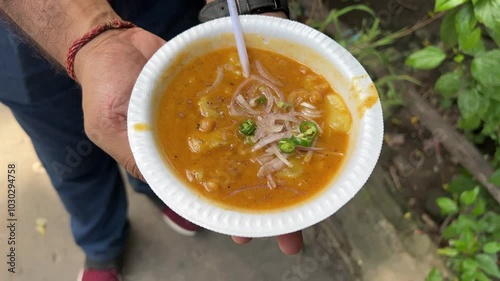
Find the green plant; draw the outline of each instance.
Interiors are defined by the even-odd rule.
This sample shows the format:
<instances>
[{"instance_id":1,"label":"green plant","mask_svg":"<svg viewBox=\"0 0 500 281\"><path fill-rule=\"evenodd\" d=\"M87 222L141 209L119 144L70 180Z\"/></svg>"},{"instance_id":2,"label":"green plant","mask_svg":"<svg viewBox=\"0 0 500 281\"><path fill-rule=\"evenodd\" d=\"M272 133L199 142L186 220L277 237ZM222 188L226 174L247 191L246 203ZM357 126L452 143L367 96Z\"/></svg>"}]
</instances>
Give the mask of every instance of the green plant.
<instances>
[{"instance_id":1,"label":"green plant","mask_svg":"<svg viewBox=\"0 0 500 281\"><path fill-rule=\"evenodd\" d=\"M370 7L362 4L348 6L339 10L332 10L329 14L323 21L311 23L311 26L330 35L341 45L352 53L363 65L369 69L371 73L377 72L382 73L374 82L381 97L383 109L387 118L391 115L389 113L394 106L402 105L403 101L397 87L397 82L408 82L420 85L419 81L407 75L399 75L395 68L396 62L400 60L405 55L396 51L392 46L396 39L409 34L408 27L397 32L389 32L383 31L380 27L380 19ZM360 27L356 30L347 28L341 24L340 17L344 16L355 11L360 11L365 13L369 16L363 19Z\"/></svg>"},{"instance_id":2,"label":"green plant","mask_svg":"<svg viewBox=\"0 0 500 281\"><path fill-rule=\"evenodd\" d=\"M436 0L435 7L435 12L446 12L441 24L441 43L437 46L430 46L418 51L407 58L406 64L417 69L428 70L437 68L447 62L443 68L448 70L438 78L433 88L443 97L443 105L449 105L456 101L461 113L460 128L467 132L471 139L477 142L481 142L487 137L493 139L496 143L500 143L500 11L500 0ZM500 163L500 158L495 160Z\"/></svg>"},{"instance_id":3,"label":"green plant","mask_svg":"<svg viewBox=\"0 0 500 281\"><path fill-rule=\"evenodd\" d=\"M438 250L439 254L448 258L448 264L460 281L485 281L500 277L500 270L498 266L498 254L500 250L500 217L498 204L467 174L461 174L452 180L445 188L451 193L451 197L439 197L436 202L440 208L443 216L454 219L442 232L442 238L446 239L448 245ZM444 280L440 272L435 268L429 274L426 281L440 281Z\"/></svg>"}]
</instances>

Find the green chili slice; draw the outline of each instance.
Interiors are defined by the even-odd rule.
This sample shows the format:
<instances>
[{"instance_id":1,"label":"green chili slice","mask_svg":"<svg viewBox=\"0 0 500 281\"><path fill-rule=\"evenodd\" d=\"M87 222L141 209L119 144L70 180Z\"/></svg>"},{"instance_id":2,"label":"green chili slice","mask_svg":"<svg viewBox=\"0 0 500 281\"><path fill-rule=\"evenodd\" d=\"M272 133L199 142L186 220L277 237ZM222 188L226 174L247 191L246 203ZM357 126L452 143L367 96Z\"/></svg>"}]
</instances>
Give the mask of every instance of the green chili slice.
<instances>
[{"instance_id":1,"label":"green chili slice","mask_svg":"<svg viewBox=\"0 0 500 281\"><path fill-rule=\"evenodd\" d=\"M250 145L254 145L256 143L255 140L254 136L245 136L244 143Z\"/></svg>"},{"instance_id":2,"label":"green chili slice","mask_svg":"<svg viewBox=\"0 0 500 281\"><path fill-rule=\"evenodd\" d=\"M304 136L308 138L313 139L318 135L319 130L316 124L312 122L306 121L307 122L302 122L299 127L300 133L304 135Z\"/></svg>"},{"instance_id":3,"label":"green chili slice","mask_svg":"<svg viewBox=\"0 0 500 281\"><path fill-rule=\"evenodd\" d=\"M291 138L292 142L296 145L306 147L311 147L313 142L311 138L309 138L302 136L297 136L293 135Z\"/></svg>"},{"instance_id":4,"label":"green chili slice","mask_svg":"<svg viewBox=\"0 0 500 281\"><path fill-rule=\"evenodd\" d=\"M295 151L296 146L294 142L290 139L282 138L284 139L279 140L278 142L278 146L280 150L284 153L289 154Z\"/></svg>"},{"instance_id":5,"label":"green chili slice","mask_svg":"<svg viewBox=\"0 0 500 281\"><path fill-rule=\"evenodd\" d=\"M277 107L280 109L288 110L289 109L291 105L289 103L281 101L278 101L277 103Z\"/></svg>"},{"instance_id":6,"label":"green chili slice","mask_svg":"<svg viewBox=\"0 0 500 281\"><path fill-rule=\"evenodd\" d=\"M261 97L256 100L256 104L259 105L265 104L267 102L267 98L263 96L264 97Z\"/></svg>"},{"instance_id":7,"label":"green chili slice","mask_svg":"<svg viewBox=\"0 0 500 281\"><path fill-rule=\"evenodd\" d=\"M256 125L254 121L249 119L249 120L244 121L240 126L239 129L240 133L241 133L246 136L250 136L254 135L256 129Z\"/></svg>"}]
</instances>

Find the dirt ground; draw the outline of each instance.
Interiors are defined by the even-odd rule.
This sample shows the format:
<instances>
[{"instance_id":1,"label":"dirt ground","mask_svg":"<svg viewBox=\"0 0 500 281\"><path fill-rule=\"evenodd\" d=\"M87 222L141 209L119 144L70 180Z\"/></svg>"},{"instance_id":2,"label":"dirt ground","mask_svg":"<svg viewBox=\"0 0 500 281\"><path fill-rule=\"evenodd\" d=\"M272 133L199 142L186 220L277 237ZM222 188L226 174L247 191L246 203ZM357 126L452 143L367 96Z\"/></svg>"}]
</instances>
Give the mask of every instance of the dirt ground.
<instances>
[{"instance_id":1,"label":"dirt ground","mask_svg":"<svg viewBox=\"0 0 500 281\"><path fill-rule=\"evenodd\" d=\"M304 231L306 247L302 254L294 257L283 256L273 239L259 239L246 246L237 246L226 236L206 231L194 238L187 238L177 235L161 221L159 212L142 196L129 191L129 215L132 225L132 233L126 261L124 281L152 281L156 280L189 281L207 280L214 281L293 281L302 280L325 281L422 281L433 266L442 266L436 255L436 249L429 237L418 230L418 224L404 217L405 211L393 200L386 176L386 172L379 166L364 189L350 203L329 219ZM5 181L1 181L0 212L0 261L0 275L4 281L58 281L75 280L84 260L83 252L74 245L70 231L68 216L51 185L45 172L35 154L29 139L16 122L8 109L0 103L0 167L7 167L7 163L14 162L17 167L17 187L16 270L15 274L7 272L6 263L8 251L6 221L6 194Z\"/></svg>"}]
</instances>

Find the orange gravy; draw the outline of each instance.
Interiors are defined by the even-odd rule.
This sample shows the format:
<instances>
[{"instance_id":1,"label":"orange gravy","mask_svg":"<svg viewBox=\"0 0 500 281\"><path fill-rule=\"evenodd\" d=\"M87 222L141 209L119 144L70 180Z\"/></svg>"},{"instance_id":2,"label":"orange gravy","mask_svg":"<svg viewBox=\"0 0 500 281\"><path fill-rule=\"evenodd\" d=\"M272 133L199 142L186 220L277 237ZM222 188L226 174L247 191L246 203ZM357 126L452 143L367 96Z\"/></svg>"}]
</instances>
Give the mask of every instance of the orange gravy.
<instances>
[{"instance_id":1,"label":"orange gravy","mask_svg":"<svg viewBox=\"0 0 500 281\"><path fill-rule=\"evenodd\" d=\"M305 66L284 56L258 49L249 48L249 55L252 66L252 74L258 74L257 61L276 80L283 85L278 87L284 94L286 101L274 105L273 109L285 114L290 114L290 105L295 106L295 110L304 109L303 105L313 105L316 112L321 112L321 116L312 118L319 126L320 131L314 146L319 149L311 154L306 151L296 151L286 156L292 167L286 167L272 175L277 187L271 189L267 179L256 176L262 166L256 161L265 151L252 151L253 144L239 130L241 123L251 118L247 116L234 116L230 113L229 106L237 90L246 79L242 74L236 49L232 48L215 51L194 59L183 67L161 97L157 117L157 139L167 163L181 180L203 197L229 208L256 211L280 209L301 203L320 193L332 180L343 163L348 144L352 118L344 102L323 77L313 72ZM263 110L264 105L254 105L255 110ZM261 84L257 91L264 89ZM217 81L222 72L222 79Z\"/></svg>"}]
</instances>

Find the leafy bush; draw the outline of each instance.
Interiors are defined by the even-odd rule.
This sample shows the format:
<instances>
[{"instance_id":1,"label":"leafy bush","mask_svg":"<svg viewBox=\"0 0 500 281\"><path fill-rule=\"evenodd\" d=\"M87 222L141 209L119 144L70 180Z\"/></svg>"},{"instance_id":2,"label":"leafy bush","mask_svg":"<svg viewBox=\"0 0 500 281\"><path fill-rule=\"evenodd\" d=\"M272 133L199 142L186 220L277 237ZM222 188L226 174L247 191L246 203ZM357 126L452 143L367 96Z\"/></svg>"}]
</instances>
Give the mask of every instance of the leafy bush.
<instances>
[{"instance_id":1,"label":"leafy bush","mask_svg":"<svg viewBox=\"0 0 500 281\"><path fill-rule=\"evenodd\" d=\"M448 263L450 267L458 276L460 281L487 281L493 278L500 278L500 270L497 263L500 250L500 217L498 204L468 175L462 174L455 178L446 188L451 193L453 198L445 197L438 198L436 202L440 208L443 215L455 219L442 231L442 238L446 239L449 246L439 249L438 253L443 256L448 257ZM444 280L440 272L434 268L425 281L440 281ZM500 175L494 175L492 181L500 181Z\"/></svg>"},{"instance_id":2,"label":"leafy bush","mask_svg":"<svg viewBox=\"0 0 500 281\"><path fill-rule=\"evenodd\" d=\"M435 12L446 12L441 24L441 44L437 46L430 46L418 51L407 58L406 64L417 69L427 70L434 69L448 62L446 69L452 69L444 73L436 82L434 88L443 98L445 104L450 104L450 100L456 101L462 115L458 126L472 135L479 131L479 137L472 138L480 142L486 137L493 139L496 143L500 143L500 48L500 1L496 0L437 0L435 4Z\"/></svg>"}]
</instances>

